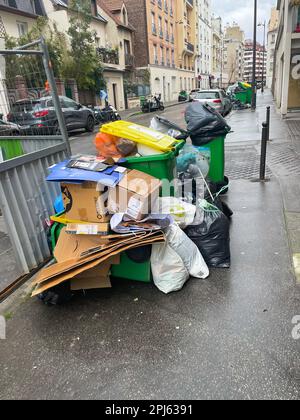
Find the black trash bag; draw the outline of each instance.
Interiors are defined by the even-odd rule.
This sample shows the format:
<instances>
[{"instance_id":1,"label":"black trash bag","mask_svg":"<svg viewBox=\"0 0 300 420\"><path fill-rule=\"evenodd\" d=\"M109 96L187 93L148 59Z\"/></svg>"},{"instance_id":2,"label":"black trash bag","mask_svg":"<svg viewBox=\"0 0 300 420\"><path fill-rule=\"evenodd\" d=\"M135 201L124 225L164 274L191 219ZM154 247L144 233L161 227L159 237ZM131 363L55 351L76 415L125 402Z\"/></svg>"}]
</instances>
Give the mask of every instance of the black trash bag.
<instances>
[{"instance_id":1,"label":"black trash bag","mask_svg":"<svg viewBox=\"0 0 300 420\"><path fill-rule=\"evenodd\" d=\"M206 144L218 137L228 134L232 128L227 124L227 122L215 109L206 104L195 102L188 106L185 113L185 117L187 125L187 129L190 135L193 145L197 146L201 146Z\"/></svg>"},{"instance_id":2,"label":"black trash bag","mask_svg":"<svg viewBox=\"0 0 300 420\"><path fill-rule=\"evenodd\" d=\"M141 247L137 248L127 251L126 252L127 257L132 261L136 263L145 263L149 261L150 261L152 252L152 245L148 245Z\"/></svg>"},{"instance_id":3,"label":"black trash bag","mask_svg":"<svg viewBox=\"0 0 300 420\"><path fill-rule=\"evenodd\" d=\"M225 216L229 219L233 216L233 212L227 204L227 203L223 202L220 196L220 192L222 188L221 185L210 181L208 185L210 192L208 190L206 186L205 189L205 197L204 195L205 200L214 205L221 211L225 214ZM224 188L227 184L228 185L229 179L227 183L224 180L224 184L223 186ZM214 198L214 200L212 200L211 193Z\"/></svg>"},{"instance_id":4,"label":"black trash bag","mask_svg":"<svg viewBox=\"0 0 300 420\"><path fill-rule=\"evenodd\" d=\"M230 268L231 263L230 242L230 223L227 217L220 211L205 211L203 221L200 225L190 226L185 229L185 232L190 239L196 244L208 266L212 268Z\"/></svg>"},{"instance_id":5,"label":"black trash bag","mask_svg":"<svg viewBox=\"0 0 300 420\"><path fill-rule=\"evenodd\" d=\"M49 306L53 306L62 305L72 300L73 296L74 296L71 290L70 282L65 282L48 290L38 295L39 300L42 301L45 305Z\"/></svg>"}]
</instances>

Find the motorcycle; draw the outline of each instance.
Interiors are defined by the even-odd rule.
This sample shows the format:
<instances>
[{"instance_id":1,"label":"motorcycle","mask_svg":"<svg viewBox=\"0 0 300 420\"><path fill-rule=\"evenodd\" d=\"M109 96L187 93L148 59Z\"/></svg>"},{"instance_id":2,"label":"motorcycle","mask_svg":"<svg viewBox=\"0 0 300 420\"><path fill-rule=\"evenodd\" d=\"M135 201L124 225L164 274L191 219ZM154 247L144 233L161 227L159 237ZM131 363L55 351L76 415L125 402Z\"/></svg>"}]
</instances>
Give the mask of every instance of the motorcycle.
<instances>
[{"instance_id":1,"label":"motorcycle","mask_svg":"<svg viewBox=\"0 0 300 420\"><path fill-rule=\"evenodd\" d=\"M102 108L98 106L94 107L90 107L94 113L95 119L96 124L102 124L121 120L121 117L117 110L112 106L108 104L105 108L101 109Z\"/></svg>"},{"instance_id":2,"label":"motorcycle","mask_svg":"<svg viewBox=\"0 0 300 420\"><path fill-rule=\"evenodd\" d=\"M148 113L160 111L164 111L165 109L164 104L161 100L161 94L157 96L153 96L150 100L143 101L141 108L143 113Z\"/></svg>"}]
</instances>

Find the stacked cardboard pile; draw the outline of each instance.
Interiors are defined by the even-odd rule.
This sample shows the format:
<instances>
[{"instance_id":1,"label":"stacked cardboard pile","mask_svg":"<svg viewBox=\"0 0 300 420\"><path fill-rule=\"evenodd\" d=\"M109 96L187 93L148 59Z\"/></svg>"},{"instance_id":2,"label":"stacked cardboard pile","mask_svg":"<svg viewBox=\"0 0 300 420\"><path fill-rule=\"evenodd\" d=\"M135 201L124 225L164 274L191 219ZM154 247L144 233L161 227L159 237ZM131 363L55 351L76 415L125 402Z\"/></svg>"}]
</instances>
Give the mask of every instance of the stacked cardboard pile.
<instances>
[{"instance_id":1,"label":"stacked cardboard pile","mask_svg":"<svg viewBox=\"0 0 300 420\"><path fill-rule=\"evenodd\" d=\"M87 181L79 183L77 179L75 183L61 179L61 187L65 211L64 215L60 219L65 225L60 234L54 253L56 262L40 272L33 284L34 288L33 297L65 282L70 281L72 290L90 289L111 287L110 276L111 265L116 265L120 263L120 254L126 251L152 244L164 242L165 236L162 230L156 225L149 231L149 221L146 229L124 234L116 234L111 229L110 222L113 215L122 212L138 223L151 212L157 210L161 182L155 178L141 172L133 170L124 172L116 186L110 188L98 182ZM57 179L51 174L52 180ZM58 175L62 178L62 172Z\"/></svg>"}]
</instances>

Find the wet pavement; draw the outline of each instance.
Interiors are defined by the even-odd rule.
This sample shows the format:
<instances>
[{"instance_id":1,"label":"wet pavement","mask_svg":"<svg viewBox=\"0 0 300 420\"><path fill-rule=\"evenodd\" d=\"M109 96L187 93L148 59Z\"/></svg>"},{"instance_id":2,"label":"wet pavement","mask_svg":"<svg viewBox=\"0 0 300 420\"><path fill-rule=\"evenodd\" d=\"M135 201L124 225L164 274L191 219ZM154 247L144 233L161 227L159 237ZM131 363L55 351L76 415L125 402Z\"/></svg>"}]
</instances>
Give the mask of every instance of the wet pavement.
<instances>
[{"instance_id":1,"label":"wet pavement","mask_svg":"<svg viewBox=\"0 0 300 420\"><path fill-rule=\"evenodd\" d=\"M297 179L284 174L270 162L271 181L263 184L251 181L252 175L246 178L242 171L233 178L226 200L234 212L231 229L232 267L228 270L213 270L209 279L204 281L191 279L181 292L165 296L152 285L116 280L112 290L90 292L84 296L79 295L70 303L61 307L49 308L28 297L25 288L20 295L0 305L0 314L8 313L7 339L0 342L0 399L271 399L300 399L300 340L295 339L293 320L296 315L300 315L300 289L297 285L292 263L291 244L287 226L294 231L299 227L293 220L286 225L286 214L289 209L297 210L299 196L289 197L281 184L290 181L291 191ZM258 157L260 124L264 114L264 105L271 100L260 100L257 114L231 115L230 122L236 133L240 131L240 124L245 123L249 131L228 140L227 154L231 168L240 165L247 153ZM290 139L273 130L274 143L290 145ZM184 105L167 111L170 118L174 115L179 122ZM274 118L273 125L283 126ZM79 138L72 144L80 146Z\"/></svg>"}]
</instances>

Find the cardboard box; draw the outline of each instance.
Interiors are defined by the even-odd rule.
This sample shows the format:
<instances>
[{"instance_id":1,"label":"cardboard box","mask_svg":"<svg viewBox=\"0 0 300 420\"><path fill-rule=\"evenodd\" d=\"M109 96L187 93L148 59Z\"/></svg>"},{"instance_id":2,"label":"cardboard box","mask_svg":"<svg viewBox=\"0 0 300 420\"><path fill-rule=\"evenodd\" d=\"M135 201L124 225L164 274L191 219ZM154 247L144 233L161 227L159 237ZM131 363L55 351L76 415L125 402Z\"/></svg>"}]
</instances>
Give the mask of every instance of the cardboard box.
<instances>
[{"instance_id":1,"label":"cardboard box","mask_svg":"<svg viewBox=\"0 0 300 420\"><path fill-rule=\"evenodd\" d=\"M108 208L111 213L125 213L133 219L138 221L143 219L145 215L159 213L159 196L161 184L160 180L142 172L134 170L128 172L116 188L110 189L109 193Z\"/></svg>"},{"instance_id":2,"label":"cardboard box","mask_svg":"<svg viewBox=\"0 0 300 420\"><path fill-rule=\"evenodd\" d=\"M61 185L63 200L66 211L66 218L70 220L76 220L84 222L99 223L105 223L109 222L111 217L109 216L107 207L108 201L108 188L94 182L85 182L81 184L72 184L62 183Z\"/></svg>"}]
</instances>

